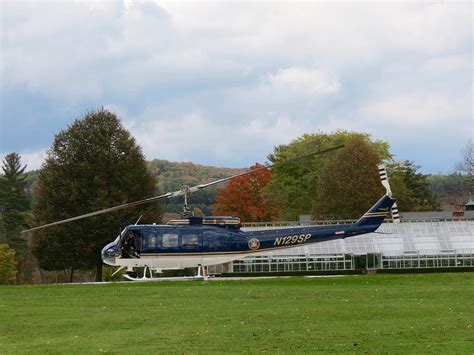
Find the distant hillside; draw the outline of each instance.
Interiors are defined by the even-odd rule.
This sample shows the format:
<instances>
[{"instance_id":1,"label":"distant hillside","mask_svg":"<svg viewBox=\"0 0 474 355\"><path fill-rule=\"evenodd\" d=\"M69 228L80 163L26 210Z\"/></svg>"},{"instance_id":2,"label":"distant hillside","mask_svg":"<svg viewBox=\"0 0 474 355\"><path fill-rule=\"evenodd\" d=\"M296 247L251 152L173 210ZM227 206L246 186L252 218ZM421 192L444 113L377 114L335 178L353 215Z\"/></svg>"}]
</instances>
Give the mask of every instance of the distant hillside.
<instances>
[{"instance_id":1,"label":"distant hillside","mask_svg":"<svg viewBox=\"0 0 474 355\"><path fill-rule=\"evenodd\" d=\"M184 183L191 187L198 184L209 182L240 173L246 169L226 168L200 165L189 162L172 162L165 160L156 159L148 163L149 169L157 179L157 186L161 194L162 193L179 190ZM191 207L198 208L205 214L211 214L210 207L215 201L216 191L216 187L212 187L194 194L191 196L190 203ZM37 171L26 172L27 176L27 190L34 201L35 190L38 173ZM167 202L165 208L165 212L180 212L182 209L182 198L177 198Z\"/></svg>"},{"instance_id":2,"label":"distant hillside","mask_svg":"<svg viewBox=\"0 0 474 355\"><path fill-rule=\"evenodd\" d=\"M246 169L238 169L199 165L188 162L172 162L165 160L154 159L156 160L149 162L149 170L157 177L159 189L164 192L179 189L184 184L191 186L216 180L232 175L237 174L244 171Z\"/></svg>"},{"instance_id":3,"label":"distant hillside","mask_svg":"<svg viewBox=\"0 0 474 355\"><path fill-rule=\"evenodd\" d=\"M149 169L157 178L157 186L161 192L167 192L179 190L182 185L194 186L202 183L206 183L243 172L245 169L226 168L200 165L189 162L172 162L165 160L155 159L149 163ZM204 214L211 214L210 206L215 202L216 190L215 186L196 193L191 196L190 203L191 207L200 209ZM178 198L173 200L168 201L165 208L165 212L180 212L182 208L183 198Z\"/></svg>"}]
</instances>

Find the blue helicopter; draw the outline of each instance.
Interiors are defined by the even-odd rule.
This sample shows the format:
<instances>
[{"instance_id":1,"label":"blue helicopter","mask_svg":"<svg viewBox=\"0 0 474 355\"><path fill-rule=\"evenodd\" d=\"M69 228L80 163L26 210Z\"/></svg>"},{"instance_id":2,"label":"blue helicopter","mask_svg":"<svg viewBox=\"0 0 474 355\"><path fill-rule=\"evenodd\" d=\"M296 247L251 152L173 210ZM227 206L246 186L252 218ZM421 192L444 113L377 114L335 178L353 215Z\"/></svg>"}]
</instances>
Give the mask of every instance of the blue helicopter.
<instances>
[{"instance_id":1,"label":"blue helicopter","mask_svg":"<svg viewBox=\"0 0 474 355\"><path fill-rule=\"evenodd\" d=\"M162 271L189 268L199 268L195 278L203 278L203 267L225 263L252 255L264 254L274 250L345 238L368 233L375 232L390 212L395 200L392 195L387 181L382 181L388 192L383 196L355 223L323 226L310 226L252 231L242 231L239 217L219 216L193 217L187 202L189 194L220 183L265 169L271 169L280 164L285 164L311 156L328 152L343 147L338 146L282 162L268 165L205 184L201 184L190 188L185 186L180 190L138 201L132 202L33 228L29 231L69 222L129 207L177 197L184 196L184 207L180 219L171 220L166 225L148 224L137 224L126 226L114 241L103 247L101 254L104 263L118 268L115 273L125 269L125 277L132 281L157 279L153 275ZM143 270L143 276L138 278L135 270Z\"/></svg>"}]
</instances>

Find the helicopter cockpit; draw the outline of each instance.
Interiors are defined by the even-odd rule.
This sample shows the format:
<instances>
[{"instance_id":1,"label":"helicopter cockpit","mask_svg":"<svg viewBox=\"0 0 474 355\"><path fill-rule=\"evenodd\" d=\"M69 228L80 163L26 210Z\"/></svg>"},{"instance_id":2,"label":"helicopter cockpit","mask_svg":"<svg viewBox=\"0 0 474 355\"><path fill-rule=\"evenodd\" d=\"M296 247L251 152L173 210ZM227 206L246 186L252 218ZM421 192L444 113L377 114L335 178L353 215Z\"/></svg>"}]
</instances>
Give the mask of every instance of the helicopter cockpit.
<instances>
[{"instance_id":1,"label":"helicopter cockpit","mask_svg":"<svg viewBox=\"0 0 474 355\"><path fill-rule=\"evenodd\" d=\"M114 241L106 245L102 250L101 254L104 262L109 265L116 266L116 258L140 258L141 240L141 236L139 231L129 230L131 229L125 228L121 233Z\"/></svg>"},{"instance_id":2,"label":"helicopter cockpit","mask_svg":"<svg viewBox=\"0 0 474 355\"><path fill-rule=\"evenodd\" d=\"M140 258L141 237L138 231L128 230L124 237L122 238L121 243L121 258Z\"/></svg>"}]
</instances>

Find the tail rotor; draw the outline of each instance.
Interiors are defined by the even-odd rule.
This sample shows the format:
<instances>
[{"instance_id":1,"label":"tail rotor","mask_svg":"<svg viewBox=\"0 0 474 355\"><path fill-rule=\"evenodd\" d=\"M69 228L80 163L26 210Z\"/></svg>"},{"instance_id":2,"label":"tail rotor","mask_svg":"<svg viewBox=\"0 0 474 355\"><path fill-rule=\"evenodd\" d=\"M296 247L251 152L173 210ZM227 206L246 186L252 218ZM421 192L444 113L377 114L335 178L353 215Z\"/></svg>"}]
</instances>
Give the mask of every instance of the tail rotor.
<instances>
[{"instance_id":1,"label":"tail rotor","mask_svg":"<svg viewBox=\"0 0 474 355\"><path fill-rule=\"evenodd\" d=\"M385 164L378 165L379 173L382 185L386 188L386 193L389 197L393 197L393 195L389 182ZM391 208L391 212L393 223L400 223L400 217L398 207L396 201Z\"/></svg>"}]
</instances>

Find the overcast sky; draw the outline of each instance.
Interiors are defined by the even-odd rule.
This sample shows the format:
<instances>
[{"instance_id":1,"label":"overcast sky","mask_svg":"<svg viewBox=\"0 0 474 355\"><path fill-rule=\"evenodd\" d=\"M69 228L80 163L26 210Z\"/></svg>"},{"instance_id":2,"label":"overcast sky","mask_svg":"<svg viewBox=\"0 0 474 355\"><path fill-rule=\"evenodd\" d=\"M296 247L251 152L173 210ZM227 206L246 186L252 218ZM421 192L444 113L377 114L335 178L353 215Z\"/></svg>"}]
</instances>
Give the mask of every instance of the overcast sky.
<instances>
[{"instance_id":1,"label":"overcast sky","mask_svg":"<svg viewBox=\"0 0 474 355\"><path fill-rule=\"evenodd\" d=\"M103 106L117 113L141 146L146 157L230 167L244 167L265 159L275 145L287 143L305 133L343 129L370 133L374 138L388 141L396 158L414 160L426 173L451 172L469 138L474 136L472 85L473 16L471 2L369 3L348 2L332 3L173 2L91 1L1 1L1 130L0 153L19 152L31 170L40 167L45 150L51 145L54 135L88 111Z\"/></svg>"}]
</instances>

